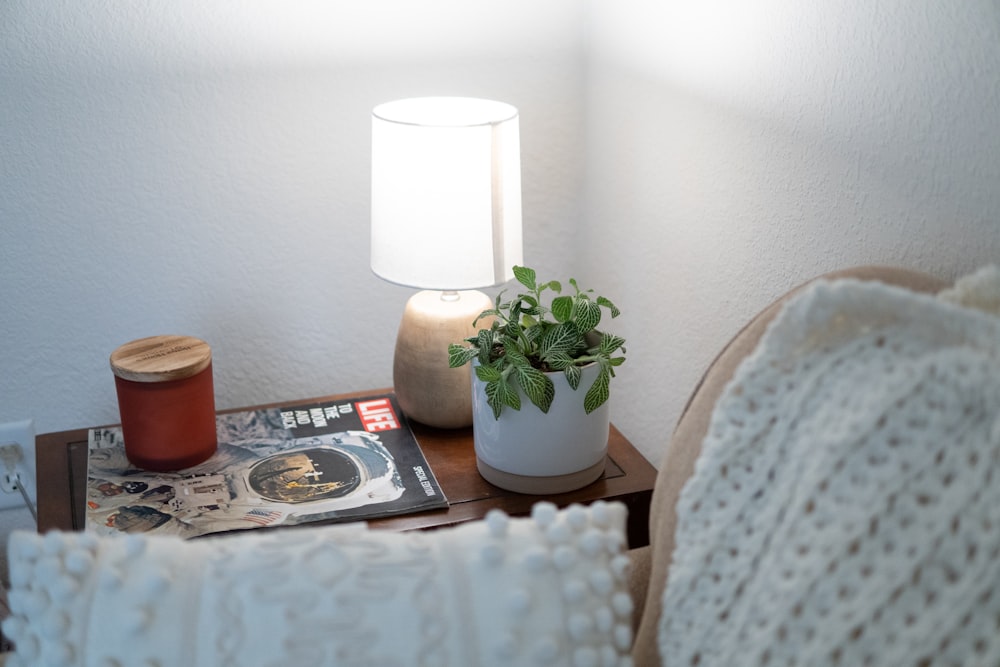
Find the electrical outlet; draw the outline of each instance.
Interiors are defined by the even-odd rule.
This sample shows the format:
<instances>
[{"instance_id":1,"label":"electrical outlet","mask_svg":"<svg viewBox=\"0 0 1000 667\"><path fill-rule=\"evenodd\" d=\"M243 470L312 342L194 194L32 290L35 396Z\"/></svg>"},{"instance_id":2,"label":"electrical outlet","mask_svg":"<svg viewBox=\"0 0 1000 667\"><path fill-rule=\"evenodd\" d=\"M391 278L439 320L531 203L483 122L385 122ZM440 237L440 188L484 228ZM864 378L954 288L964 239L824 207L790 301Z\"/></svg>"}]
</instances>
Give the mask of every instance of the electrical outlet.
<instances>
[{"instance_id":1,"label":"electrical outlet","mask_svg":"<svg viewBox=\"0 0 1000 667\"><path fill-rule=\"evenodd\" d=\"M21 493L17 488L17 484L22 484L33 504L37 505L35 450L35 433L32 419L0 424L0 446L16 443L20 446L21 456L16 465L17 478L13 478L1 460L0 463L0 510L9 508L24 507L25 503Z\"/></svg>"}]
</instances>

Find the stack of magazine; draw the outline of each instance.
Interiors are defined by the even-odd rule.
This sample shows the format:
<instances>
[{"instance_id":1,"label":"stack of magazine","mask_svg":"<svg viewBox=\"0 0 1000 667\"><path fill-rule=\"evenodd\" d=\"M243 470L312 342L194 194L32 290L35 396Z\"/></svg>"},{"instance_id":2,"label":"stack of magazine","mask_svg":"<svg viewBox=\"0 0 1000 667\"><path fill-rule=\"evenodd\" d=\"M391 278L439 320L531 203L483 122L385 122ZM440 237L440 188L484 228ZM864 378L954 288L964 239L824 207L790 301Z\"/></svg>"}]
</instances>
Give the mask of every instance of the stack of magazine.
<instances>
[{"instance_id":1,"label":"stack of magazine","mask_svg":"<svg viewBox=\"0 0 1000 667\"><path fill-rule=\"evenodd\" d=\"M323 403L312 403L221 414L217 416L218 450L202 464L173 473L154 473L137 468L128 461L120 428L91 429L89 436L86 529L97 533L142 532L193 537L209 533L319 521L346 521L368 519L447 507L448 503L392 393Z\"/></svg>"}]
</instances>

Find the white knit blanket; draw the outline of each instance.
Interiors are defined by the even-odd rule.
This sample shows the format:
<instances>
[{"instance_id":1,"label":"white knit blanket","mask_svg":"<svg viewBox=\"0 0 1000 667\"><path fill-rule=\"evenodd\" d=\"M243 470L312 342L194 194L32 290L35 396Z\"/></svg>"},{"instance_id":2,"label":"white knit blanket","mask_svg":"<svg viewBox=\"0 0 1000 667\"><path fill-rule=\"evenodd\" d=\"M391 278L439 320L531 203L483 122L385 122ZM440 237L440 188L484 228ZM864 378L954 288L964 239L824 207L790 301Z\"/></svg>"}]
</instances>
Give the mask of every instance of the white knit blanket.
<instances>
[{"instance_id":1,"label":"white knit blanket","mask_svg":"<svg viewBox=\"0 0 1000 667\"><path fill-rule=\"evenodd\" d=\"M769 329L755 353L746 359L719 401L695 471L679 498L676 548L663 603L659 640L664 666L810 665L871 666L1000 665L1000 316L874 283L844 281L817 284L789 303Z\"/></svg>"}]
</instances>

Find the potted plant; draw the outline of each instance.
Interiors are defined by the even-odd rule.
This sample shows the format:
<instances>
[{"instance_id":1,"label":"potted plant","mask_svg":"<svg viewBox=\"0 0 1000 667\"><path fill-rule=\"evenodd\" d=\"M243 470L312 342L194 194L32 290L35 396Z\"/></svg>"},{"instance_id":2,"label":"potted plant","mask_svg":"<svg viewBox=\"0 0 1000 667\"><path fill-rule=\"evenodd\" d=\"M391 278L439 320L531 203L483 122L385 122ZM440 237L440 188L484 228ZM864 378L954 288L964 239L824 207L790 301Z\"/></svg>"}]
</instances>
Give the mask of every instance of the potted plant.
<instances>
[{"instance_id":1,"label":"potted plant","mask_svg":"<svg viewBox=\"0 0 1000 667\"><path fill-rule=\"evenodd\" d=\"M486 479L504 488L531 493L557 493L589 484L603 473L610 425L608 403L611 378L625 359L624 338L598 330L605 310L614 319L620 312L609 299L581 289L574 279L568 280L575 293L565 295L560 281L537 282L535 270L515 265L514 276L526 290L505 301L503 291L495 298L495 306L479 315L473 326L488 318L491 324L460 344L449 345L449 365L454 368L473 363L473 426L478 468Z\"/></svg>"}]
</instances>

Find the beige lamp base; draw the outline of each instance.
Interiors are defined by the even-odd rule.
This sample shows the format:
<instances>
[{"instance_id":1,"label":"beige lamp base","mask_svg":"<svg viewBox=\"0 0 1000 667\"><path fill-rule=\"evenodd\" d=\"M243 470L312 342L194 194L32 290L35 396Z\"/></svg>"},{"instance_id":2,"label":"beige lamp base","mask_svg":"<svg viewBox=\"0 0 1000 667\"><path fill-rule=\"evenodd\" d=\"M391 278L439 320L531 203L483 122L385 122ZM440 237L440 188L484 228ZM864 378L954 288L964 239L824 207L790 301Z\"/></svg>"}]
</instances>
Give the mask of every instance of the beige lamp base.
<instances>
[{"instance_id":1,"label":"beige lamp base","mask_svg":"<svg viewBox=\"0 0 1000 667\"><path fill-rule=\"evenodd\" d=\"M409 418L427 425L440 428L462 428L472 424L471 378L469 365L453 369L448 367L448 344L461 343L463 339L475 335L478 328L472 324L478 315L494 306L494 301L484 293L472 290L446 293L430 290L418 292L408 300L400 325L396 343L393 370L394 389L401 409ZM480 322L480 326L488 326L489 322Z\"/></svg>"}]
</instances>

